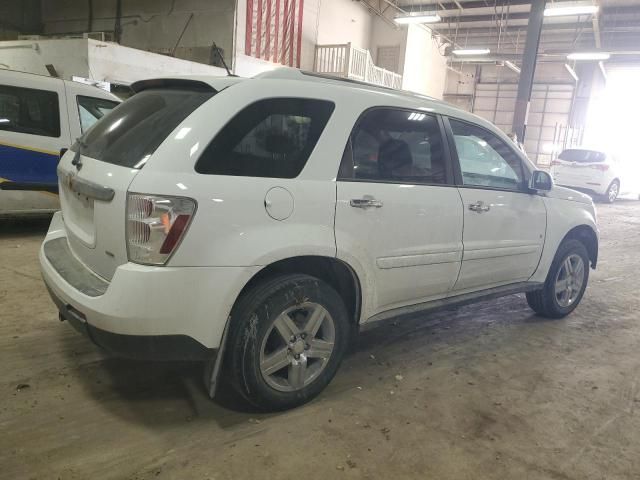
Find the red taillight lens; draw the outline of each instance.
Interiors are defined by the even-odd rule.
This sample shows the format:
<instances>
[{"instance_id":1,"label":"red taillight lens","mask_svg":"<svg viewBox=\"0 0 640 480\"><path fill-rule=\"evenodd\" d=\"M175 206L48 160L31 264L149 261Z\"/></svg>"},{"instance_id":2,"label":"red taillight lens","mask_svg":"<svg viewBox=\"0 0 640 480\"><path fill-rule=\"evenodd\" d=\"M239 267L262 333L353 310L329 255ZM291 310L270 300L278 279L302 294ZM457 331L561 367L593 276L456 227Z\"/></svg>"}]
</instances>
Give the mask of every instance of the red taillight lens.
<instances>
[{"instance_id":1,"label":"red taillight lens","mask_svg":"<svg viewBox=\"0 0 640 480\"><path fill-rule=\"evenodd\" d=\"M553 166L562 164L561 163L561 162L557 160L553 160L550 165Z\"/></svg>"},{"instance_id":2,"label":"red taillight lens","mask_svg":"<svg viewBox=\"0 0 640 480\"><path fill-rule=\"evenodd\" d=\"M179 214L170 228L166 237L160 249L160 254L170 254L176 246L190 222L191 215Z\"/></svg>"},{"instance_id":3,"label":"red taillight lens","mask_svg":"<svg viewBox=\"0 0 640 480\"><path fill-rule=\"evenodd\" d=\"M195 201L189 198L148 195L129 193L127 201L127 247L129 260L138 263L158 265L164 265L175 250L186 231L195 212L196 206Z\"/></svg>"},{"instance_id":4,"label":"red taillight lens","mask_svg":"<svg viewBox=\"0 0 640 480\"><path fill-rule=\"evenodd\" d=\"M608 170L610 166L607 164L594 164L589 166L592 168L594 168L600 171L606 171Z\"/></svg>"}]
</instances>

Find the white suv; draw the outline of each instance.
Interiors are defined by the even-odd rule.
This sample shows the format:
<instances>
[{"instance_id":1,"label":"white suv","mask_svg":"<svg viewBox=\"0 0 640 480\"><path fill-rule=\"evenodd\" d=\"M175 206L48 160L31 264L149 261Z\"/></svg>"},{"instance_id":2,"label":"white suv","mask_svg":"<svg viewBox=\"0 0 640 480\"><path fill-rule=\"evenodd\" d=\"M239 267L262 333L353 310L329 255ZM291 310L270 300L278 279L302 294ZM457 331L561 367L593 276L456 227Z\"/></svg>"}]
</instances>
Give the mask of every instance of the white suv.
<instances>
[{"instance_id":1,"label":"white suv","mask_svg":"<svg viewBox=\"0 0 640 480\"><path fill-rule=\"evenodd\" d=\"M552 161L550 172L556 184L574 188L594 194L608 203L613 203L621 193L633 193L638 194L638 187L634 183L635 172L627 172L624 165L614 160L612 156L599 150L577 148L563 150L556 160Z\"/></svg>"},{"instance_id":2,"label":"white suv","mask_svg":"<svg viewBox=\"0 0 640 480\"><path fill-rule=\"evenodd\" d=\"M238 391L248 402L265 409L284 409L304 403L319 393L332 379L356 331L405 314L526 291L529 304L539 315L557 318L567 315L579 304L598 255L598 233L593 203L587 195L553 185L549 175L536 169L495 126L475 116L430 98L287 70L276 70L251 79L197 77L143 81L132 85L137 93L96 124L60 161L59 172L62 212L55 215L39 255L43 276L61 316L109 352L135 358L206 360L205 378L210 396L221 383Z\"/></svg>"}]
</instances>

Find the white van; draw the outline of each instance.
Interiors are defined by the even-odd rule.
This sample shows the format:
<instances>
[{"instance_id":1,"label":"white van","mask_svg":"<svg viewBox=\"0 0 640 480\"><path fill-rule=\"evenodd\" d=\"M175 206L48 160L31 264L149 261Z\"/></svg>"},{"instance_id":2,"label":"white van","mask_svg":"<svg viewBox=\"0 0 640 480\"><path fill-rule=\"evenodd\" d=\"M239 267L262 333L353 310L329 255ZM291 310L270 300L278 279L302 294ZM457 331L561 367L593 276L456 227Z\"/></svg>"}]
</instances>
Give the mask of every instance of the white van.
<instances>
[{"instance_id":1,"label":"white van","mask_svg":"<svg viewBox=\"0 0 640 480\"><path fill-rule=\"evenodd\" d=\"M117 96L95 87L52 77L0 69L0 215L50 212L59 209L56 169L61 150L67 148L100 118L120 103Z\"/></svg>"}]
</instances>

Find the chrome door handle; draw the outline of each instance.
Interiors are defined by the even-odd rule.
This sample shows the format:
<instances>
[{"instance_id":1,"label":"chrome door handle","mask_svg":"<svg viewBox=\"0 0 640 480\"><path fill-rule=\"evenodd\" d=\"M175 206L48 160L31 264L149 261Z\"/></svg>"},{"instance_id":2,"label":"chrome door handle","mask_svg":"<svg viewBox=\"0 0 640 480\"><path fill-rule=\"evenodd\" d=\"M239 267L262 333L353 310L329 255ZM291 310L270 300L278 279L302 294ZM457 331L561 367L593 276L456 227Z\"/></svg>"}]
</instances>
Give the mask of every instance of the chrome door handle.
<instances>
[{"instance_id":1,"label":"chrome door handle","mask_svg":"<svg viewBox=\"0 0 640 480\"><path fill-rule=\"evenodd\" d=\"M477 202L469 205L469 209L476 212L480 213L489 211L490 209L490 205L488 205L481 201Z\"/></svg>"},{"instance_id":2,"label":"chrome door handle","mask_svg":"<svg viewBox=\"0 0 640 480\"><path fill-rule=\"evenodd\" d=\"M383 205L382 201L377 200L370 198L363 198L359 199L350 199L350 206L357 208L381 208Z\"/></svg>"}]
</instances>

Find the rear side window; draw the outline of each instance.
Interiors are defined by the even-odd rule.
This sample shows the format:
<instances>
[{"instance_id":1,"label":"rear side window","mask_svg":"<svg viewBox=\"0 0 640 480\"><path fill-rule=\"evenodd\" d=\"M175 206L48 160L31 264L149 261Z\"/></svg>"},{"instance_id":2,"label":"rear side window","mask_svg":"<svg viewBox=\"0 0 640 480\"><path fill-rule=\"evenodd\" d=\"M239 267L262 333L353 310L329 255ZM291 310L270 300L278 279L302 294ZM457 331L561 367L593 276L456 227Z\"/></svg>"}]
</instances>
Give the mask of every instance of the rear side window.
<instances>
[{"instance_id":1,"label":"rear side window","mask_svg":"<svg viewBox=\"0 0 640 480\"><path fill-rule=\"evenodd\" d=\"M321 100L293 98L274 98L259 101L248 106L234 117L218 134L205 150L195 166L197 173L223 175L282 178L294 178L301 172L313 150L334 109L334 103Z\"/></svg>"},{"instance_id":2,"label":"rear side window","mask_svg":"<svg viewBox=\"0 0 640 480\"><path fill-rule=\"evenodd\" d=\"M564 150L558 157L560 159L565 161L583 163L601 163L605 161L606 157L604 153L598 151L578 149L572 149L568 150Z\"/></svg>"},{"instance_id":3,"label":"rear side window","mask_svg":"<svg viewBox=\"0 0 640 480\"><path fill-rule=\"evenodd\" d=\"M77 96L77 101L81 128L82 132L85 132L107 113L108 113L120 104L119 102L98 98L86 96Z\"/></svg>"},{"instance_id":4,"label":"rear side window","mask_svg":"<svg viewBox=\"0 0 640 480\"><path fill-rule=\"evenodd\" d=\"M52 91L0 85L0 130L52 137L60 137L60 119L58 94Z\"/></svg>"},{"instance_id":5,"label":"rear side window","mask_svg":"<svg viewBox=\"0 0 640 480\"><path fill-rule=\"evenodd\" d=\"M136 94L99 120L71 149L75 151L81 147L83 155L117 165L132 168L142 168L147 160L172 131L189 115L207 100L213 96L216 92L166 88L146 90Z\"/></svg>"}]
</instances>

